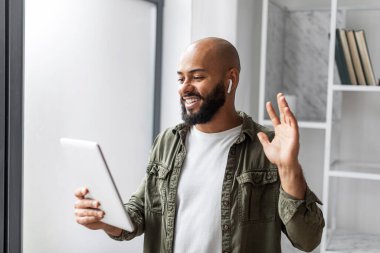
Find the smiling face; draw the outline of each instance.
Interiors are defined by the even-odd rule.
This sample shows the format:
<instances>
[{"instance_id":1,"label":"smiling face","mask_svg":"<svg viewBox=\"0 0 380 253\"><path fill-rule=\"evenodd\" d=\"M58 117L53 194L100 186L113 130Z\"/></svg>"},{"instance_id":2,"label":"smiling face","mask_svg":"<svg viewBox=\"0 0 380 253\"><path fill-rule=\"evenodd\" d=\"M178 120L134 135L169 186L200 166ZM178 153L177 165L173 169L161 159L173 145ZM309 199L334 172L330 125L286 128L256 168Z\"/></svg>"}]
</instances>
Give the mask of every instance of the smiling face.
<instances>
[{"instance_id":1,"label":"smiling face","mask_svg":"<svg viewBox=\"0 0 380 253\"><path fill-rule=\"evenodd\" d=\"M188 124L193 125L206 123L212 119L212 118L220 108L224 106L226 98L226 70L220 60L213 47L212 43L201 43L191 45L182 56L177 73L178 73L179 92L182 109L182 119Z\"/></svg>"}]
</instances>

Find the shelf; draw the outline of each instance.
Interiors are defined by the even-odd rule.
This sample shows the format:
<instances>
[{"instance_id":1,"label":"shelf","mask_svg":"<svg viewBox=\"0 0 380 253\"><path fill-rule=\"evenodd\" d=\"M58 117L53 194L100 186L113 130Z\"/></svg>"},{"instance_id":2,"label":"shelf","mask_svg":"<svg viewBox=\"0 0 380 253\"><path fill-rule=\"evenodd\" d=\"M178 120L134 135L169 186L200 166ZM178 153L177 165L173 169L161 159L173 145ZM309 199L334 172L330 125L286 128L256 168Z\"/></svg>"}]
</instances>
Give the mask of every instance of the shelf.
<instances>
[{"instance_id":1,"label":"shelf","mask_svg":"<svg viewBox=\"0 0 380 253\"><path fill-rule=\"evenodd\" d=\"M317 129L326 129L327 124L324 122L320 122L302 121L298 121L298 124L299 128ZM262 125L267 126L272 126L272 122L269 120L264 120L262 123Z\"/></svg>"},{"instance_id":2,"label":"shelf","mask_svg":"<svg viewBox=\"0 0 380 253\"><path fill-rule=\"evenodd\" d=\"M347 161L334 161L331 165L331 170L327 173L332 177L353 178L357 179L376 180L380 180L380 163L367 163Z\"/></svg>"},{"instance_id":3,"label":"shelf","mask_svg":"<svg viewBox=\"0 0 380 253\"><path fill-rule=\"evenodd\" d=\"M291 11L295 11L314 10L329 10L331 5L330 1L328 0L321 0L317 1L313 0L271 0L269 1L273 3L284 9Z\"/></svg>"},{"instance_id":4,"label":"shelf","mask_svg":"<svg viewBox=\"0 0 380 253\"><path fill-rule=\"evenodd\" d=\"M358 233L343 231L339 231L335 230L335 231L328 233L326 252L343 253L380 253L380 235L368 234L362 233Z\"/></svg>"},{"instance_id":5,"label":"shelf","mask_svg":"<svg viewBox=\"0 0 380 253\"><path fill-rule=\"evenodd\" d=\"M333 90L336 91L347 91L364 92L380 92L380 86L368 86L352 85L348 85L334 84L333 86Z\"/></svg>"},{"instance_id":6,"label":"shelf","mask_svg":"<svg viewBox=\"0 0 380 253\"><path fill-rule=\"evenodd\" d=\"M347 0L341 1L343 0L338 0L338 9L355 10L376 10L380 9L380 2L377 0L359 0L361 1L355 0Z\"/></svg>"},{"instance_id":7,"label":"shelf","mask_svg":"<svg viewBox=\"0 0 380 253\"><path fill-rule=\"evenodd\" d=\"M271 0L269 1L275 4L281 8L291 11L319 10L322 11L326 10L330 10L331 5L330 1L326 0L321 0L317 1L313 0ZM361 1L355 0L338 0L338 9L353 10L380 10L380 2L377 0L359 0Z\"/></svg>"}]
</instances>

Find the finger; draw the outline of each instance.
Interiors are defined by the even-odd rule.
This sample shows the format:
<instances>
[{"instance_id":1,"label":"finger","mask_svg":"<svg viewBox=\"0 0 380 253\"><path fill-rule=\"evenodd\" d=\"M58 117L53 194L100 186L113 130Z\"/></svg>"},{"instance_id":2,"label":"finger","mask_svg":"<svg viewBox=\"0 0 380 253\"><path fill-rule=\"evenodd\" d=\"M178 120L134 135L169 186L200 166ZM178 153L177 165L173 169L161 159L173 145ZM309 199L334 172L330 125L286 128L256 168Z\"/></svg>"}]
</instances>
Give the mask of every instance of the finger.
<instances>
[{"instance_id":1,"label":"finger","mask_svg":"<svg viewBox=\"0 0 380 253\"><path fill-rule=\"evenodd\" d=\"M277 101L280 114L281 122L287 123L287 120L285 116L285 108L289 107L286 101L285 96L284 97L283 93L278 93L277 96Z\"/></svg>"},{"instance_id":2,"label":"finger","mask_svg":"<svg viewBox=\"0 0 380 253\"><path fill-rule=\"evenodd\" d=\"M290 125L290 126L295 127L299 128L298 127L298 123L297 120L294 115L292 111L291 111L289 107L287 108L286 108L285 112L287 120Z\"/></svg>"},{"instance_id":3,"label":"finger","mask_svg":"<svg viewBox=\"0 0 380 253\"><path fill-rule=\"evenodd\" d=\"M259 132L257 135L261 144L262 144L264 149L266 149L266 148L270 143L268 136L264 133L263 132Z\"/></svg>"},{"instance_id":4,"label":"finger","mask_svg":"<svg viewBox=\"0 0 380 253\"><path fill-rule=\"evenodd\" d=\"M101 218L93 216L88 216L86 217L76 217L76 222L79 224L83 225L87 225L93 223L99 222L101 219Z\"/></svg>"},{"instance_id":5,"label":"finger","mask_svg":"<svg viewBox=\"0 0 380 253\"><path fill-rule=\"evenodd\" d=\"M89 191L87 187L79 187L81 188L77 188L75 191L75 195L78 199L82 199L84 198L86 194L88 194Z\"/></svg>"},{"instance_id":6,"label":"finger","mask_svg":"<svg viewBox=\"0 0 380 253\"><path fill-rule=\"evenodd\" d=\"M98 208L100 205L99 201L95 200L87 199L80 199L82 200L78 200L75 205L75 208L80 208L78 209L85 208Z\"/></svg>"},{"instance_id":7,"label":"finger","mask_svg":"<svg viewBox=\"0 0 380 253\"><path fill-rule=\"evenodd\" d=\"M88 217L92 216L100 218L103 218L105 214L105 212L99 209L75 209L75 213L74 211L75 216L80 217L84 217L88 216Z\"/></svg>"},{"instance_id":8,"label":"finger","mask_svg":"<svg viewBox=\"0 0 380 253\"><path fill-rule=\"evenodd\" d=\"M274 127L275 127L280 124L280 121L271 103L272 102L267 102L266 104L266 108L269 116L271 120Z\"/></svg>"}]
</instances>

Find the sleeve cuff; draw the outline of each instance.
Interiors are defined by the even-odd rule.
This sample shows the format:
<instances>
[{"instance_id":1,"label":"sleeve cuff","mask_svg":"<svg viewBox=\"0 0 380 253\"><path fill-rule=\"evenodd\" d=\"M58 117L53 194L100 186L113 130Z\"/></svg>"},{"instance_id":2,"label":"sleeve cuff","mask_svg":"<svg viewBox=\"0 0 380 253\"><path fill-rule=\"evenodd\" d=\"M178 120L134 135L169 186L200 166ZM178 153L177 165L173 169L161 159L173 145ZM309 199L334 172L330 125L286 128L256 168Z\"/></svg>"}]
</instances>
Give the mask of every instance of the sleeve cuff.
<instances>
[{"instance_id":1,"label":"sleeve cuff","mask_svg":"<svg viewBox=\"0 0 380 253\"><path fill-rule=\"evenodd\" d=\"M308 186L306 190L305 198L304 200L300 200L296 199L295 198L284 191L280 185L279 204L279 215L281 219L285 225L291 220L301 205L305 205L307 209L311 210L311 205L315 203L318 203L322 205L322 203L311 190L310 190Z\"/></svg>"},{"instance_id":2,"label":"sleeve cuff","mask_svg":"<svg viewBox=\"0 0 380 253\"><path fill-rule=\"evenodd\" d=\"M136 235L138 230L138 224L141 224L141 218L137 215L129 208L128 207L127 211L135 227L133 232L130 232L123 229L121 234L118 236L113 236L108 234L109 237L115 240L119 241L130 240L137 236Z\"/></svg>"},{"instance_id":3,"label":"sleeve cuff","mask_svg":"<svg viewBox=\"0 0 380 253\"><path fill-rule=\"evenodd\" d=\"M134 236L135 232L129 232L125 230L122 230L122 233L118 236L113 236L109 234L107 234L109 237L113 239L119 241L130 240L135 237Z\"/></svg>"}]
</instances>

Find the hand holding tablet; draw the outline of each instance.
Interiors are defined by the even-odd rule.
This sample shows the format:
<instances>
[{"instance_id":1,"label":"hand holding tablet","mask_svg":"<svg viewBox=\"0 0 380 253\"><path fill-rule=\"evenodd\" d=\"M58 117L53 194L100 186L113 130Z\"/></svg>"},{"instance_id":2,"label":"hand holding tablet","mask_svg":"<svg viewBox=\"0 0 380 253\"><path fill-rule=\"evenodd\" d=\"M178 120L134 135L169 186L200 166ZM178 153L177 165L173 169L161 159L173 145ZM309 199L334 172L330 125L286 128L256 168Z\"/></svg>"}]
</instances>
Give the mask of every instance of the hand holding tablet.
<instances>
[{"instance_id":1,"label":"hand holding tablet","mask_svg":"<svg viewBox=\"0 0 380 253\"><path fill-rule=\"evenodd\" d=\"M83 187L76 190L75 195L77 199L75 206L75 213L77 222L91 229L103 229L108 233L112 235L120 235L122 229L132 232L134 230L134 226L123 203L112 176L111 172L108 167L103 153L99 145L95 142L63 138L60 141L65 153L71 171L76 171L75 176L77 180Z\"/></svg>"},{"instance_id":2,"label":"hand holding tablet","mask_svg":"<svg viewBox=\"0 0 380 253\"><path fill-rule=\"evenodd\" d=\"M106 213L101 209L99 201L85 197L89 194L89 190L85 187L80 187L75 192L75 196L77 199L75 206L75 214L77 223L82 225L90 229L95 230L102 229L109 234L114 236L118 236L122 233L122 229L105 223L101 221Z\"/></svg>"}]
</instances>

